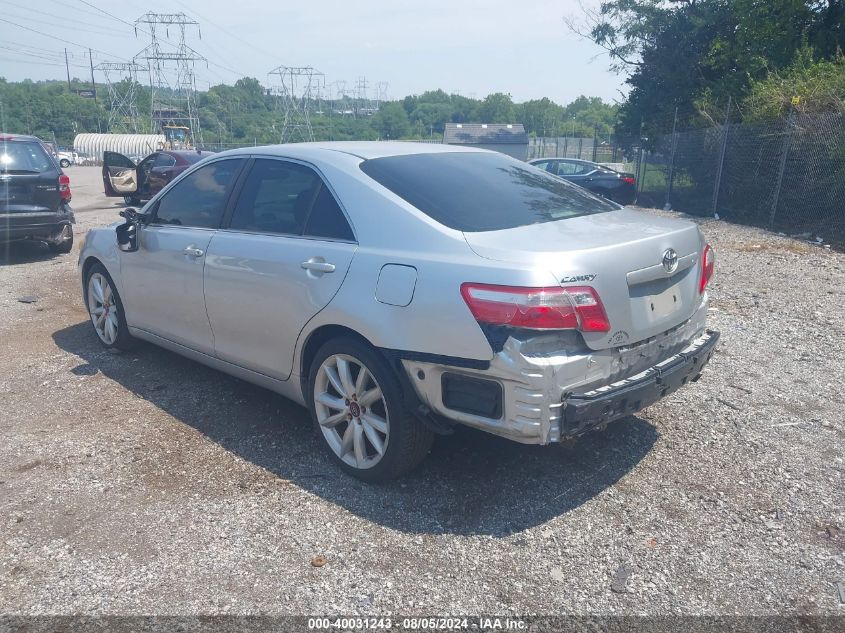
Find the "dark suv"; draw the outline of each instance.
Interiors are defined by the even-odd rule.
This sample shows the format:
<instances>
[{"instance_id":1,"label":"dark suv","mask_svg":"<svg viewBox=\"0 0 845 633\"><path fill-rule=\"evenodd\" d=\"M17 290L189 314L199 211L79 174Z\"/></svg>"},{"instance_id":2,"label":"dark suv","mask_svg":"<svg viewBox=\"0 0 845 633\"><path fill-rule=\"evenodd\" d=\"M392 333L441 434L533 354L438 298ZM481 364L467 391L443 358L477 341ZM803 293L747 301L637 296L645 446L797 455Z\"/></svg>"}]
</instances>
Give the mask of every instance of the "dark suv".
<instances>
[{"instance_id":1,"label":"dark suv","mask_svg":"<svg viewBox=\"0 0 845 633\"><path fill-rule=\"evenodd\" d=\"M71 252L73 244L73 231L71 225L76 222L69 204L71 199L70 180L37 137L0 133L0 243L23 239L28 239L46 242L52 251L63 253Z\"/></svg>"}]
</instances>

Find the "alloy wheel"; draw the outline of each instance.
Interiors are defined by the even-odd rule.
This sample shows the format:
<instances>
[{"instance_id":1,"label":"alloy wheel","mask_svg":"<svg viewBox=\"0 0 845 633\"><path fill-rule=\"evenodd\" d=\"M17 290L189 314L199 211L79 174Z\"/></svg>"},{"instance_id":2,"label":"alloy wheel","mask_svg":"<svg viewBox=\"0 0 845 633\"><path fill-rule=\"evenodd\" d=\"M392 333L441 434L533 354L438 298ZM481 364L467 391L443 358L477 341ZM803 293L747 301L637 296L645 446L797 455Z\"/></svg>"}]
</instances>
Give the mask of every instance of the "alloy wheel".
<instances>
[{"instance_id":1,"label":"alloy wheel","mask_svg":"<svg viewBox=\"0 0 845 633\"><path fill-rule=\"evenodd\" d=\"M95 272L88 280L88 301L89 313L96 332L100 339L107 345L113 345L117 339L119 330L118 308L113 290L109 282L103 274Z\"/></svg>"},{"instance_id":2,"label":"alloy wheel","mask_svg":"<svg viewBox=\"0 0 845 633\"><path fill-rule=\"evenodd\" d=\"M327 357L317 372L313 395L317 420L324 437L335 454L344 462L353 468L362 469L371 468L380 462L387 448L390 432L389 416L384 395L372 372L360 361L349 355L337 354Z\"/></svg>"}]
</instances>

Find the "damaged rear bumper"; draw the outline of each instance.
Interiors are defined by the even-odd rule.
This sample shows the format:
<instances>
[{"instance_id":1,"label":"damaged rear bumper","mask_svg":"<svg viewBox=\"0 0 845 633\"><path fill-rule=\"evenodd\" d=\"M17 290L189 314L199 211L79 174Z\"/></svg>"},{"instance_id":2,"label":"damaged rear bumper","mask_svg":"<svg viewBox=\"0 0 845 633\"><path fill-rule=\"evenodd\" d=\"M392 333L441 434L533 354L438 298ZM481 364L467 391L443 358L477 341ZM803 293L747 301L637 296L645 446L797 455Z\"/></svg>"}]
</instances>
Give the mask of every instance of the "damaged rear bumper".
<instances>
[{"instance_id":1,"label":"damaged rear bumper","mask_svg":"<svg viewBox=\"0 0 845 633\"><path fill-rule=\"evenodd\" d=\"M706 301L702 303L690 319L660 335L633 345L599 350L589 350L565 335L546 334L522 339L510 337L486 367L456 366L404 356L401 361L407 377L421 403L432 413L453 423L459 423L525 444L546 444L564 441L644 408L689 382L696 380L713 353L719 334L706 329Z\"/></svg>"},{"instance_id":2,"label":"damaged rear bumper","mask_svg":"<svg viewBox=\"0 0 845 633\"><path fill-rule=\"evenodd\" d=\"M708 331L681 352L634 376L618 382L586 392L564 396L564 406L561 418L561 434L562 438L575 437L593 428L603 426L612 421L634 413L656 402L689 382L697 380L713 353L720 334L714 331Z\"/></svg>"}]
</instances>

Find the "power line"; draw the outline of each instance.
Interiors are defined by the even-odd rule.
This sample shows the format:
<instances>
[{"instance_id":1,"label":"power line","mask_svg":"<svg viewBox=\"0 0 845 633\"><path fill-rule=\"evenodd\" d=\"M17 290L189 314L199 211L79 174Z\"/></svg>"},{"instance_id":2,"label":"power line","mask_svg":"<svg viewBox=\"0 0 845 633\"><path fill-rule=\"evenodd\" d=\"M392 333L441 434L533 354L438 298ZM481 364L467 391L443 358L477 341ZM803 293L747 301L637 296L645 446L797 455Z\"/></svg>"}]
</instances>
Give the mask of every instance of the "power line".
<instances>
[{"instance_id":1,"label":"power line","mask_svg":"<svg viewBox=\"0 0 845 633\"><path fill-rule=\"evenodd\" d=\"M90 48L92 50L112 58L119 58L119 56L100 50L85 46L78 43L55 36L11 21L4 18L0 17L0 21L4 22L31 32L59 41L70 44L77 47L85 49Z\"/></svg>"}]
</instances>

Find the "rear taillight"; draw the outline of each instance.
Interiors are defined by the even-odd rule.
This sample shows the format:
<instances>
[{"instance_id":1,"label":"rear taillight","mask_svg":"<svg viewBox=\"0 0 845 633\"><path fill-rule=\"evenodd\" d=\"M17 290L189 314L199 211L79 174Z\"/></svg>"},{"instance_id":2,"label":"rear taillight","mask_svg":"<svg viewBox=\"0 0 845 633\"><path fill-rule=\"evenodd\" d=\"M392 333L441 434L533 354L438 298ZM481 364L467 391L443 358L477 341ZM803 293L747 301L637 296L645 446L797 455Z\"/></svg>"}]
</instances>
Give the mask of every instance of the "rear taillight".
<instances>
[{"instance_id":1,"label":"rear taillight","mask_svg":"<svg viewBox=\"0 0 845 633\"><path fill-rule=\"evenodd\" d=\"M702 252L701 261L701 276L699 284L699 292L703 293L707 286L714 272L715 256L714 252L710 245L706 244Z\"/></svg>"},{"instance_id":2,"label":"rear taillight","mask_svg":"<svg viewBox=\"0 0 845 633\"><path fill-rule=\"evenodd\" d=\"M624 182L628 184L635 185L636 181L634 177L626 176L624 176L620 179Z\"/></svg>"},{"instance_id":3,"label":"rear taillight","mask_svg":"<svg viewBox=\"0 0 845 633\"><path fill-rule=\"evenodd\" d=\"M58 189L62 200L69 201L71 200L71 196L70 181L69 177L65 174L61 174L58 179Z\"/></svg>"},{"instance_id":4,"label":"rear taillight","mask_svg":"<svg viewBox=\"0 0 845 633\"><path fill-rule=\"evenodd\" d=\"M577 329L584 332L606 332L610 330L610 324L600 299L594 289L586 286L561 288L557 287L531 288L469 283L461 285L461 294L477 321L483 323L541 330L562 329Z\"/></svg>"}]
</instances>

